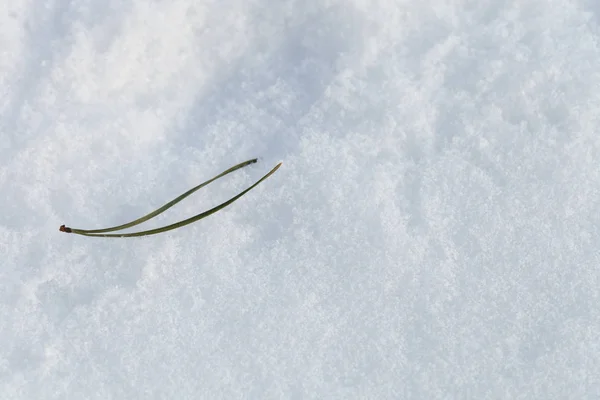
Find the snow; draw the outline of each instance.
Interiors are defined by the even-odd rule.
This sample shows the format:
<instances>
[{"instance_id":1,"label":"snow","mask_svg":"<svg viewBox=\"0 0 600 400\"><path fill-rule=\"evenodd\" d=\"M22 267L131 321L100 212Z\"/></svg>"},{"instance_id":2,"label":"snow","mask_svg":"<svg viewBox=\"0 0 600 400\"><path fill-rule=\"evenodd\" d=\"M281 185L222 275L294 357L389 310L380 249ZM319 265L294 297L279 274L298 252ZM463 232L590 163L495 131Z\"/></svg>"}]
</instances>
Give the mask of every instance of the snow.
<instances>
[{"instance_id":1,"label":"snow","mask_svg":"<svg viewBox=\"0 0 600 400\"><path fill-rule=\"evenodd\" d=\"M0 6L0 354L0 392L3 399L587 399L600 398L600 135L600 7L594 1L508 0L191 1L14 0ZM258 156L260 161L208 186L139 229L157 227L197 214L235 195L283 160L282 168L233 205L197 223L161 235L127 239L92 238L58 232L60 224L83 229L101 228L134 220L232 165Z\"/></svg>"}]
</instances>

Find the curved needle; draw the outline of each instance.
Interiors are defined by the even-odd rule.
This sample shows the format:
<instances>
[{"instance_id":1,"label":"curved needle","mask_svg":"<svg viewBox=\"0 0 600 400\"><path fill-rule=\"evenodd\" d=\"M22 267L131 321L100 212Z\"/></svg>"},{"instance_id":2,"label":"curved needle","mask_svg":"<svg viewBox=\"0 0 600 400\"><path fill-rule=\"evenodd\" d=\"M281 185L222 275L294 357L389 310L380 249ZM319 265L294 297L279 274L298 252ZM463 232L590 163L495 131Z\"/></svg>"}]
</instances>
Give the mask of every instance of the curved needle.
<instances>
[{"instance_id":1,"label":"curved needle","mask_svg":"<svg viewBox=\"0 0 600 400\"><path fill-rule=\"evenodd\" d=\"M246 194L274 173L282 164L281 162L265 175L251 186L232 198L211 209L184 220L162 227L144 231L119 234L105 234L109 232L124 229L137 225L150 219L160 214L173 206L201 188L218 179L236 170L244 167L250 164L257 162L257 159L252 159L236 165L232 167L211 179L189 190L166 204L160 208L146 215L131 222L113 227L93 230L89 230L70 228L63 225L59 228L60 232L73 233L86 236L101 237L135 237L153 235L175 229L190 224L206 217L228 206Z\"/></svg>"}]
</instances>

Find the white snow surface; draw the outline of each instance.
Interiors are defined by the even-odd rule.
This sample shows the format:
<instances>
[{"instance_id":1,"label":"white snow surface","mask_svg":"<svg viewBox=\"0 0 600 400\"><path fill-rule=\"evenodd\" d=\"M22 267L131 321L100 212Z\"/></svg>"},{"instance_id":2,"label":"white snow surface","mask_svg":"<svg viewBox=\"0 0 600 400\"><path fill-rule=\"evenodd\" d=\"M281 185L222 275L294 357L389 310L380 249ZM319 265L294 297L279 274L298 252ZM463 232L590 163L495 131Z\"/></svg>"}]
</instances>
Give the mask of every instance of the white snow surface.
<instances>
[{"instance_id":1,"label":"white snow surface","mask_svg":"<svg viewBox=\"0 0 600 400\"><path fill-rule=\"evenodd\" d=\"M590 0L226 0L80 0L14 0L0 5L0 399L598 399L600 390L600 3ZM120 224L146 214L195 185L240 162L258 156L261 161L209 185L140 229L160 226L197 214L235 195L283 160L282 168L235 204L195 224L160 235L129 239L93 238L58 232L59 224L90 230Z\"/></svg>"}]
</instances>

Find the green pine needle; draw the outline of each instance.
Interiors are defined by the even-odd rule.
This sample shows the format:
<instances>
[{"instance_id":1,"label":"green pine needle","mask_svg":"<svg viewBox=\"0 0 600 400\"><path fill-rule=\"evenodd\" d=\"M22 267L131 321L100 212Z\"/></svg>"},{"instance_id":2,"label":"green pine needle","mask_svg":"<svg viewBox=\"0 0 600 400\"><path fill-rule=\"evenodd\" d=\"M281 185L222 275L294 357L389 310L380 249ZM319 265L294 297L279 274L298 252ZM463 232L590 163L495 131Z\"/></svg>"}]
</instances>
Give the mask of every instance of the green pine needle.
<instances>
[{"instance_id":1,"label":"green pine needle","mask_svg":"<svg viewBox=\"0 0 600 400\"><path fill-rule=\"evenodd\" d=\"M108 228L101 229L89 230L71 228L61 225L59 229L62 232L79 234L80 235L98 237L135 237L152 235L179 228L205 218L214 213L228 206L246 194L270 176L281 166L282 162L278 163L274 168L251 186L237 195L215 207L211 209L189 218L166 226L149 230L129 233L117 234L107 234L107 233L132 227L142 223L162 213L175 205L201 188L226 175L253 163L257 163L257 159L252 159L236 165L207 181L202 183L179 196L158 209L146 215L128 223Z\"/></svg>"}]
</instances>

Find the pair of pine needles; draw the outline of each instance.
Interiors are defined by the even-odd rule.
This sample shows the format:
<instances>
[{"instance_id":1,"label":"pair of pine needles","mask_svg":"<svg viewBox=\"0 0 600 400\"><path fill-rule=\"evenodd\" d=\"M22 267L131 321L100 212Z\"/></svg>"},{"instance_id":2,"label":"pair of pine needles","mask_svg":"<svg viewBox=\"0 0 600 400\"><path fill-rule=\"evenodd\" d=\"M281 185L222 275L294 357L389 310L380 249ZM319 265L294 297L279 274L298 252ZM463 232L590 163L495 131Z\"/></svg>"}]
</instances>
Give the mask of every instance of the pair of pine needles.
<instances>
[{"instance_id":1,"label":"pair of pine needles","mask_svg":"<svg viewBox=\"0 0 600 400\"><path fill-rule=\"evenodd\" d=\"M59 229L62 232L79 234L80 235L98 237L135 237L152 235L176 229L200 220L209 216L228 206L249 192L270 176L281 166L281 162L277 164L274 168L251 186L228 200L206 211L184 220L172 224L157 228L143 231L127 233L108 233L132 227L142 223L162 213L203 187L220 178L237 170L257 162L257 159L252 159L236 165L228 169L216 176L198 185L179 196L158 209L142 217L128 223L112 227L101 229L89 230L72 228L61 225Z\"/></svg>"}]
</instances>

